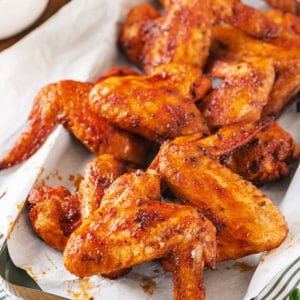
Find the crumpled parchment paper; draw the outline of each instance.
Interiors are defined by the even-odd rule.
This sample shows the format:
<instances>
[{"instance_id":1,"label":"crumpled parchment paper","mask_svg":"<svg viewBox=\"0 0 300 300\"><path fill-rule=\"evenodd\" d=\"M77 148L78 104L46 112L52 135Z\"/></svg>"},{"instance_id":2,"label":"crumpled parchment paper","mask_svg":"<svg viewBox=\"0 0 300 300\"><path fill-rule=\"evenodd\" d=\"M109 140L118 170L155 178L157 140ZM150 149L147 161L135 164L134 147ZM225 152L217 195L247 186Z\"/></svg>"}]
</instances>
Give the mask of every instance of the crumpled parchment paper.
<instances>
[{"instance_id":1,"label":"crumpled parchment paper","mask_svg":"<svg viewBox=\"0 0 300 300\"><path fill-rule=\"evenodd\" d=\"M145 1L139 0L73 0L48 21L14 46L0 53L0 142L0 156L8 151L17 136L24 127L35 95L42 86L61 79L92 80L103 73L111 66L127 65L127 61L117 50L116 37L119 24L132 6ZM67 272L63 265L61 253L46 246L32 231L23 207L28 193L34 184L45 183L53 186L64 185L74 191L76 178L92 155L59 125L41 149L31 158L23 164L0 172L0 231L9 236L8 245L11 257L15 264L28 272L43 290L73 299L87 299L91 296L95 299L151 299L164 300L173 299L171 273L165 273L157 263L152 262L135 267L131 273L117 280L110 280L97 276L79 279ZM205 270L205 279L208 300L221 299L239 300L244 297L260 255L254 255L238 260L219 264L216 271ZM299 119L295 107L290 107L279 121L294 137L300 144ZM275 184L266 186L264 190L275 203L284 207L282 201L289 183L288 179ZM295 206L288 218L299 215L300 207ZM261 2L254 0L251 4L261 5ZM298 197L292 193L289 199Z\"/></svg>"}]
</instances>

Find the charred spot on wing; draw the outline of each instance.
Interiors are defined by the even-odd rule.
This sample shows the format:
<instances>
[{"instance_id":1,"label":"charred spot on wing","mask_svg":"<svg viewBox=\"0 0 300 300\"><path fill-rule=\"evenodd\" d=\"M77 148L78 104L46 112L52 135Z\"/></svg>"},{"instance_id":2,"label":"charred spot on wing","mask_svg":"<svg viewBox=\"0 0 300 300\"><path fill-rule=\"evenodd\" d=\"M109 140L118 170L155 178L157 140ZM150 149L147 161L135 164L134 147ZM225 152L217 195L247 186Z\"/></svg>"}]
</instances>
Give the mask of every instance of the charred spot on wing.
<instances>
[{"instance_id":1,"label":"charred spot on wing","mask_svg":"<svg viewBox=\"0 0 300 300\"><path fill-rule=\"evenodd\" d=\"M137 224L138 228L142 230L147 230L147 228L158 222L164 221L166 220L165 217L158 212L157 212L150 210L138 210L135 215L134 219L133 219Z\"/></svg>"}]
</instances>

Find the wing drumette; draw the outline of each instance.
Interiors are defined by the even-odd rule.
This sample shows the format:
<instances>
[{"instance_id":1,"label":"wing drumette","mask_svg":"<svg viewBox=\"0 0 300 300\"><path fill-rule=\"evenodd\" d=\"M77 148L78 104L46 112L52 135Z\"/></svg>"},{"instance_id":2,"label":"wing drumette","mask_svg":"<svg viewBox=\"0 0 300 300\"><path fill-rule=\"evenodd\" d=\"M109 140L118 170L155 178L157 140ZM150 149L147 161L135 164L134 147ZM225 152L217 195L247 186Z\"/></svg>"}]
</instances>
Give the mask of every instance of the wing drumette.
<instances>
[{"instance_id":1,"label":"wing drumette","mask_svg":"<svg viewBox=\"0 0 300 300\"><path fill-rule=\"evenodd\" d=\"M113 272L168 255L172 258L174 267L173 271L174 299L204 299L204 290L202 282L202 273L204 265L214 267L215 239L215 229L211 222L197 212L197 210L189 206L160 202L160 178L155 172L145 173L140 170L134 173L123 175L116 180L105 193L100 206L77 230L73 232L68 241L64 253L64 262L67 269L71 272L80 277Z\"/></svg>"}]
</instances>

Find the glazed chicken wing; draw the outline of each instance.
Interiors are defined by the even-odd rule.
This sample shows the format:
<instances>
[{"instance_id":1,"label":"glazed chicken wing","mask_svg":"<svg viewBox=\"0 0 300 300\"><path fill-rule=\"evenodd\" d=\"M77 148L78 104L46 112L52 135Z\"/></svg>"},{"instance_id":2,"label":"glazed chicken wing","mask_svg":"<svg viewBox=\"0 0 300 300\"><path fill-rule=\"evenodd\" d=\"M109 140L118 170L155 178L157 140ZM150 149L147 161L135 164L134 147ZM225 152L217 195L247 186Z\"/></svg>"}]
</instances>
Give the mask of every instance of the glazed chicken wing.
<instances>
[{"instance_id":1,"label":"glazed chicken wing","mask_svg":"<svg viewBox=\"0 0 300 300\"><path fill-rule=\"evenodd\" d=\"M211 86L210 80L203 76L200 69L189 65L167 64L156 68L154 72L150 75L146 75L117 77L110 77L102 81L94 86L90 94L90 105L95 112L105 118L108 122L153 141L159 142L179 136L197 133L204 134L209 132L200 111L194 102L200 99Z\"/></svg>"},{"instance_id":2,"label":"glazed chicken wing","mask_svg":"<svg viewBox=\"0 0 300 300\"><path fill-rule=\"evenodd\" d=\"M239 0L210 0L209 5L212 11L212 16L214 20L214 24L221 23L225 22L231 25L240 29L244 32L252 36L260 38L272 38L278 35L280 29L277 25L268 14L264 11L255 8L246 4ZM188 2L185 0L158 0L167 11L172 5L176 4L178 5L181 3ZM192 4L192 1L189 2Z\"/></svg>"},{"instance_id":3,"label":"glazed chicken wing","mask_svg":"<svg viewBox=\"0 0 300 300\"><path fill-rule=\"evenodd\" d=\"M212 0L212 8L215 20L216 23L225 22L241 30L247 34L255 37L262 38L272 38L278 35L280 29L274 21L264 12L253 7L247 5L243 3L239 0Z\"/></svg>"},{"instance_id":4,"label":"glazed chicken wing","mask_svg":"<svg viewBox=\"0 0 300 300\"><path fill-rule=\"evenodd\" d=\"M163 15L160 15L151 5L145 4L137 6L131 10L122 28L120 39L120 45L130 59L148 73L154 68L160 65L169 63L190 64L202 68L204 65L208 56L211 39L212 23L213 23L212 12L210 8L210 0L203 1L193 0L182 0L178 1L172 1L172 5L168 5Z\"/></svg>"},{"instance_id":5,"label":"glazed chicken wing","mask_svg":"<svg viewBox=\"0 0 300 300\"><path fill-rule=\"evenodd\" d=\"M196 135L177 138L177 143L193 143L206 155L219 161L234 172L240 175L245 179L250 181L256 185L261 185L290 175L290 165L298 160L300 156L300 150L293 137L276 122L269 120L260 120L259 122L253 123L236 123L222 127L215 133L204 138L200 138ZM158 164L158 156L150 165L151 168L156 168Z\"/></svg>"},{"instance_id":6,"label":"glazed chicken wing","mask_svg":"<svg viewBox=\"0 0 300 300\"><path fill-rule=\"evenodd\" d=\"M273 60L276 71L282 71L291 66L292 62L299 60L299 41L300 37L299 28L300 24L299 19L289 14L283 14L278 12L270 11L265 14L269 15L280 28L280 32L276 37L270 38L265 38L257 39L246 34L242 31L229 25L215 25L213 32L213 40L214 42L212 47L213 53L217 56L225 57L235 59L239 59L251 56L269 58ZM215 46L219 43L218 47Z\"/></svg>"},{"instance_id":7,"label":"glazed chicken wing","mask_svg":"<svg viewBox=\"0 0 300 300\"><path fill-rule=\"evenodd\" d=\"M280 245L287 235L287 225L281 213L263 193L249 182L245 180L204 153L197 143L188 141L186 144L183 137L163 145L158 155L156 168L170 189L178 199L187 204L194 206L213 222L217 229L217 260L221 261L238 258L247 255L275 248Z\"/></svg>"},{"instance_id":8,"label":"glazed chicken wing","mask_svg":"<svg viewBox=\"0 0 300 300\"><path fill-rule=\"evenodd\" d=\"M223 157L228 158L232 152L247 144L256 137L256 135L270 123L270 120L260 120L260 121L253 123L252 122L248 123L243 122L235 123L223 127L219 129L214 133L211 134L204 138L197 134L175 138L178 144L185 144L192 143L200 150L206 155L214 159L217 159L221 161ZM159 159L160 155L156 155L148 167L148 169L158 169Z\"/></svg>"},{"instance_id":9,"label":"glazed chicken wing","mask_svg":"<svg viewBox=\"0 0 300 300\"><path fill-rule=\"evenodd\" d=\"M105 193L100 206L77 230L72 233L67 243L64 253L64 264L69 271L80 277L113 272L171 254L174 267L173 273L174 293L174 299L204 299L204 290L202 282L202 273L204 265L214 267L215 241L215 229L211 222L197 212L197 210L189 206L160 202L160 178L154 171L146 173L139 170L137 172L123 175L116 180Z\"/></svg>"},{"instance_id":10,"label":"glazed chicken wing","mask_svg":"<svg viewBox=\"0 0 300 300\"><path fill-rule=\"evenodd\" d=\"M47 85L41 90L36 97L28 120L29 123L27 128L18 139L13 147L7 155L0 160L0 169L10 167L23 161L28 158L39 149L56 125L62 124L78 138L89 150L98 154L107 153L112 153L118 157L136 163L141 164L145 163L147 152L147 145L144 140L129 133L116 128L106 122L103 118L92 111L88 103L88 97L93 84L69 80L67 80Z\"/></svg>"},{"instance_id":11,"label":"glazed chicken wing","mask_svg":"<svg viewBox=\"0 0 300 300\"><path fill-rule=\"evenodd\" d=\"M203 68L205 65L208 57L211 44L212 31L214 23L226 22L253 36L269 38L277 35L279 31L277 24L267 15L263 12L247 5L238 0L207 0L203 1L193 0L161 0L160 2L164 7L164 12L162 15L153 7L149 4L142 4L135 7L130 11L125 22L122 27L119 41L122 49L131 61L148 73L151 73L152 69L159 65L169 63L180 63L191 64Z\"/></svg>"},{"instance_id":12,"label":"glazed chicken wing","mask_svg":"<svg viewBox=\"0 0 300 300\"><path fill-rule=\"evenodd\" d=\"M275 75L273 64L271 60L252 57L252 60L236 62L232 61L218 60L213 63L210 72L212 76L222 80L222 82L209 93L203 100L200 107L207 122L210 128L216 128L242 121L245 122L254 122L260 120L262 111L268 100L271 89L274 81Z\"/></svg>"},{"instance_id":13,"label":"glazed chicken wing","mask_svg":"<svg viewBox=\"0 0 300 300\"><path fill-rule=\"evenodd\" d=\"M47 186L33 188L29 195L28 200L29 213L28 213L33 229L36 233L45 243L54 248L62 251L63 250L70 235L81 223L81 219L80 208L81 210L80 202L77 196L71 194L69 190L62 186L55 188Z\"/></svg>"},{"instance_id":14,"label":"glazed chicken wing","mask_svg":"<svg viewBox=\"0 0 300 300\"><path fill-rule=\"evenodd\" d=\"M61 186L55 188L48 186L44 186L33 188L28 197L29 218L31 222L34 231L50 246L59 250L63 250L70 235L74 230L100 206L101 200L105 191L117 177L126 172L131 170L132 167L109 154L105 154L97 157L89 162L85 168L84 175L79 185L78 191L72 195L66 188Z\"/></svg>"},{"instance_id":15,"label":"glazed chicken wing","mask_svg":"<svg viewBox=\"0 0 300 300\"><path fill-rule=\"evenodd\" d=\"M296 46L287 48L285 45L280 46L275 42L279 40L276 38L268 40L255 39L247 35L241 31L228 25L219 25L214 28L214 45L212 49L214 53L217 57L221 57L238 61L253 57L267 58L272 60L276 74L276 78L267 103L264 108L262 114L264 116L279 116L282 111L294 98L300 89L300 56L299 47Z\"/></svg>"}]
</instances>

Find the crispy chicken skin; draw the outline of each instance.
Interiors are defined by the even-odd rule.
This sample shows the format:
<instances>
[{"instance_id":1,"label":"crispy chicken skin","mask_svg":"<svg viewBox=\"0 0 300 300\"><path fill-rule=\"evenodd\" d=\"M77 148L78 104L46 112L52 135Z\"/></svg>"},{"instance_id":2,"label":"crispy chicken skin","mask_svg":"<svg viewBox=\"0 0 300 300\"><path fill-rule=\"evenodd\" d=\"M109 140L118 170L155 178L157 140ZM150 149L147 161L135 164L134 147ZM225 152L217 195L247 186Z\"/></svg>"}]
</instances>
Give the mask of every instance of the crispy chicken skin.
<instances>
[{"instance_id":1,"label":"crispy chicken skin","mask_svg":"<svg viewBox=\"0 0 300 300\"><path fill-rule=\"evenodd\" d=\"M228 154L253 140L271 121L267 119L265 120L261 120L257 122L243 122L235 123L222 127L212 134L204 138L200 138L196 135L187 137L180 137L176 139L177 143L186 143L194 143L204 154L209 156L215 158Z\"/></svg>"},{"instance_id":2,"label":"crispy chicken skin","mask_svg":"<svg viewBox=\"0 0 300 300\"><path fill-rule=\"evenodd\" d=\"M240 29L244 32L252 36L260 38L272 38L278 35L280 29L277 25L272 19L272 17L268 16L265 12L248 5L239 0L210 0L210 7L212 11L212 16L214 20L214 24L221 23L225 22L229 24ZM183 0L158 0L164 8L167 9L176 3L181 3Z\"/></svg>"},{"instance_id":3,"label":"crispy chicken skin","mask_svg":"<svg viewBox=\"0 0 300 300\"><path fill-rule=\"evenodd\" d=\"M171 139L178 136L194 134L194 133L207 134L208 130L201 113L194 102L200 99L211 86L210 80L203 76L200 69L189 65L168 64L156 68L154 72L150 75L129 76L119 77L110 77L102 81L94 86L90 94L90 105L95 112L116 126L140 135L150 140L155 141L160 143L167 139Z\"/></svg>"},{"instance_id":4,"label":"crispy chicken skin","mask_svg":"<svg viewBox=\"0 0 300 300\"><path fill-rule=\"evenodd\" d=\"M261 117L262 110L268 101L270 92L274 81L275 75L273 64L271 60L267 59L262 59L254 57L246 61L238 61L240 62L221 60L217 60L212 64L210 72L212 76L222 80L222 82L216 87L201 101L200 108L208 124L211 129L220 127L242 121L247 122L253 122L258 121Z\"/></svg>"},{"instance_id":5,"label":"crispy chicken skin","mask_svg":"<svg viewBox=\"0 0 300 300\"><path fill-rule=\"evenodd\" d=\"M228 25L216 25L213 32L214 40L212 51L216 57L220 57L238 61L255 57L271 59L273 63L276 75L275 81L270 94L268 101L263 110L262 115L265 116L273 116L278 117L283 110L294 98L300 90L300 56L299 47L295 46L286 47L287 41L280 43L281 37L270 39L256 39L249 36L244 33L243 32ZM286 30L283 25L281 30ZM296 39L296 34L292 36Z\"/></svg>"},{"instance_id":6,"label":"crispy chicken skin","mask_svg":"<svg viewBox=\"0 0 300 300\"><path fill-rule=\"evenodd\" d=\"M278 10L271 10L266 12L267 15L274 20L274 21L281 29L280 34L276 37L270 40L269 42L280 47L287 49L299 49L300 45L300 17L289 13L284 13Z\"/></svg>"},{"instance_id":7,"label":"crispy chicken skin","mask_svg":"<svg viewBox=\"0 0 300 300\"><path fill-rule=\"evenodd\" d=\"M298 45L300 37L299 31L299 18L292 17L290 14L283 14L276 12L268 12L268 13L280 27L280 34L273 38L265 38L257 39L246 34L242 31L229 25L215 25L213 32L213 39L212 52L216 57L220 56L224 58L231 58L236 60L253 56L260 57L269 58L273 60L276 71L282 71L291 66L293 62L299 60L299 47ZM219 43L218 47L215 46Z\"/></svg>"},{"instance_id":8,"label":"crispy chicken skin","mask_svg":"<svg viewBox=\"0 0 300 300\"><path fill-rule=\"evenodd\" d=\"M163 15L160 15L150 4L144 4L134 7L128 15L127 19L122 27L120 38L120 43L121 47L130 59L147 73L151 73L152 69L160 65L169 63L190 64L202 68L206 62L209 52L213 19L210 7L212 1L184 0L172 1L172 5L168 5Z\"/></svg>"},{"instance_id":9,"label":"crispy chicken skin","mask_svg":"<svg viewBox=\"0 0 300 300\"><path fill-rule=\"evenodd\" d=\"M284 130L278 123L272 122L270 125L260 132L247 144L233 151L227 158L223 157L222 162L226 164L230 169L239 174L244 178L258 185L261 185L290 175L290 170L288 166L289 164L298 160L299 158L299 148L289 133Z\"/></svg>"},{"instance_id":10,"label":"crispy chicken skin","mask_svg":"<svg viewBox=\"0 0 300 300\"><path fill-rule=\"evenodd\" d=\"M265 0L265 2L271 6L280 10L284 12L289 12L295 14L300 15L300 4L298 0Z\"/></svg>"},{"instance_id":11,"label":"crispy chicken skin","mask_svg":"<svg viewBox=\"0 0 300 300\"><path fill-rule=\"evenodd\" d=\"M103 75L102 75L95 80L94 84L100 83L102 81L110 77L119 77L132 75L133 76L141 74L136 70L132 68L126 67L112 67Z\"/></svg>"},{"instance_id":12,"label":"crispy chicken skin","mask_svg":"<svg viewBox=\"0 0 300 300\"><path fill-rule=\"evenodd\" d=\"M50 246L59 250L63 250L70 235L75 229L99 207L105 190L109 187L114 180L125 172L130 171L133 167L109 154L105 154L99 156L92 160L86 165L83 178L79 185L78 191L72 195L69 190L62 186L56 187L44 186L33 188L28 197L28 214L34 231Z\"/></svg>"},{"instance_id":13,"label":"crispy chicken skin","mask_svg":"<svg viewBox=\"0 0 300 300\"><path fill-rule=\"evenodd\" d=\"M80 227L72 233L64 251L64 262L67 269L71 272L80 277L113 272L170 254L174 263L173 279L174 285L174 299L205 299L202 278L203 265L214 267L215 244L215 229L211 222L197 212L197 210L189 206L160 202L160 180L157 174L153 172L146 173L139 170L134 173L124 174L115 181L106 192L98 210L82 223Z\"/></svg>"},{"instance_id":14,"label":"crispy chicken skin","mask_svg":"<svg viewBox=\"0 0 300 300\"><path fill-rule=\"evenodd\" d=\"M244 123L246 122L235 123L222 127L214 133L204 138L200 138L196 135L185 137L180 137L176 139L177 143L192 143L206 155L214 159L218 160L234 172L240 175L245 179L259 186L272 181L289 176L291 171L290 165L298 160L300 156L300 150L293 137L276 122L268 120L261 120L255 123ZM159 160L157 156L150 166L150 168L156 168Z\"/></svg>"},{"instance_id":15,"label":"crispy chicken skin","mask_svg":"<svg viewBox=\"0 0 300 300\"><path fill-rule=\"evenodd\" d=\"M179 144L185 144L192 143L201 151L206 155L214 159L217 159L221 161L223 157L228 158L232 152L247 144L256 137L256 135L270 123L270 120L260 120L260 121L253 123L252 122L248 123L242 122L229 125L222 127L215 132L202 139L200 135L196 134L188 136L184 136L176 138L176 142ZM156 155L150 164L149 163L148 169L158 169L159 159L160 155Z\"/></svg>"},{"instance_id":16,"label":"crispy chicken skin","mask_svg":"<svg viewBox=\"0 0 300 300\"><path fill-rule=\"evenodd\" d=\"M105 191L113 182L117 178L124 173L131 172L135 169L134 165L130 164L126 162L122 161L110 154L104 154L95 158L89 162L86 166L84 171L84 175L81 181L77 192L77 196L79 197L81 205L81 215L83 220L89 217L100 205L103 196Z\"/></svg>"},{"instance_id":17,"label":"crispy chicken skin","mask_svg":"<svg viewBox=\"0 0 300 300\"><path fill-rule=\"evenodd\" d=\"M176 197L184 203L194 206L213 222L217 229L217 261L221 261L238 258L247 255L275 248L281 244L287 234L287 225L281 213L266 196L252 184L222 165L217 161L204 154L200 147L194 142L184 142L184 138L179 138L164 144L159 152L156 166L157 170Z\"/></svg>"},{"instance_id":18,"label":"crispy chicken skin","mask_svg":"<svg viewBox=\"0 0 300 300\"><path fill-rule=\"evenodd\" d=\"M147 53L144 54L144 47L147 42L148 44L148 35L147 30L153 26L153 22L158 22L154 20L161 18L161 14L154 7L148 3L141 3L130 10L128 14L124 23L121 28L119 39L119 44L121 49L125 52L127 56L134 64L142 69L148 68L144 65L144 57Z\"/></svg>"},{"instance_id":19,"label":"crispy chicken skin","mask_svg":"<svg viewBox=\"0 0 300 300\"><path fill-rule=\"evenodd\" d=\"M243 3L239 0L212 0L212 9L215 19L215 23L225 22L241 30L247 34L255 37L262 38L272 38L278 35L280 29L274 21L264 12L253 7L247 5Z\"/></svg>"},{"instance_id":20,"label":"crispy chicken skin","mask_svg":"<svg viewBox=\"0 0 300 300\"><path fill-rule=\"evenodd\" d=\"M29 217L33 229L37 234L45 243L54 248L59 250L63 250L70 235L81 223L80 202L77 196L70 193L69 190L62 186L55 188L47 186L40 187L37 187L31 190L28 199Z\"/></svg>"},{"instance_id":21,"label":"crispy chicken skin","mask_svg":"<svg viewBox=\"0 0 300 300\"><path fill-rule=\"evenodd\" d=\"M18 139L13 147L7 155L0 160L0 169L11 167L27 159L39 149L56 125L61 124L74 134L89 150L98 154L107 153L112 153L116 156L129 161L140 164L144 164L147 153L147 144L142 139L122 130L116 128L106 122L103 118L92 111L88 103L88 99L92 84L70 80L66 80L50 84L41 89L34 101L32 109L28 119L28 126Z\"/></svg>"},{"instance_id":22,"label":"crispy chicken skin","mask_svg":"<svg viewBox=\"0 0 300 300\"><path fill-rule=\"evenodd\" d=\"M164 12L162 15L153 7L149 4L142 4L135 7L130 11L121 29L119 40L121 48L132 62L149 74L153 68L159 65L169 63L185 63L194 65L203 68L207 60L211 43L213 24L221 22L226 22L255 37L273 37L278 34L279 28L275 22L267 15L261 11L246 5L237 0L208 0L204 1L192 0L163 0L159 2L164 6Z\"/></svg>"}]
</instances>

